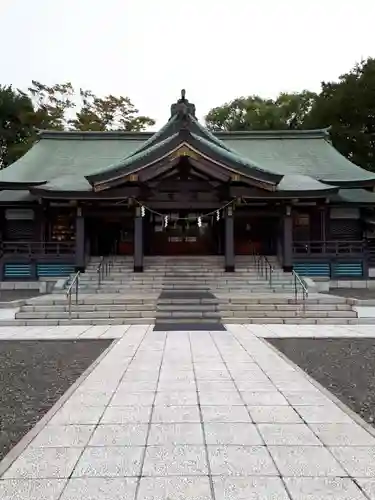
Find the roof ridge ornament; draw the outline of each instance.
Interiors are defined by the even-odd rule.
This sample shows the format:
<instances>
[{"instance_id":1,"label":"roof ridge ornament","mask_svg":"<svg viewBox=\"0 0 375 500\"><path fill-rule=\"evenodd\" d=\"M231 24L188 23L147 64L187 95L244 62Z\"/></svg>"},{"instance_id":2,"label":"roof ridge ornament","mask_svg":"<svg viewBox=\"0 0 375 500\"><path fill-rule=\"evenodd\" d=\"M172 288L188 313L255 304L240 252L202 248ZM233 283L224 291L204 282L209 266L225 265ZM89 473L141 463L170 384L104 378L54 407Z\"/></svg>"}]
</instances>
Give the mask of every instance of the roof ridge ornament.
<instances>
[{"instance_id":1,"label":"roof ridge ornament","mask_svg":"<svg viewBox=\"0 0 375 500\"><path fill-rule=\"evenodd\" d=\"M171 109L171 118L175 115L179 115L180 118L185 118L185 119L189 116L187 115L192 115L194 118L196 109L194 104L189 102L186 98L186 90L182 88L181 93L181 97L176 103L172 104Z\"/></svg>"}]
</instances>

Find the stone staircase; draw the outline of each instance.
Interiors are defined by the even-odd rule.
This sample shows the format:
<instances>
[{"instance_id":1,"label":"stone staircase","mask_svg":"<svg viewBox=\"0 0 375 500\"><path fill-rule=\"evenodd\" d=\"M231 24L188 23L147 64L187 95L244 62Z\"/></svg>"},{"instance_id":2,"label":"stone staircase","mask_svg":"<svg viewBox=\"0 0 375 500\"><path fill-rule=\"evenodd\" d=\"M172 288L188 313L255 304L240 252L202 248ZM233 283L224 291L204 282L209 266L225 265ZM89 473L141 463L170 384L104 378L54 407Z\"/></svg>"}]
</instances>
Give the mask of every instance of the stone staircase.
<instances>
[{"instance_id":1,"label":"stone staircase","mask_svg":"<svg viewBox=\"0 0 375 500\"><path fill-rule=\"evenodd\" d=\"M268 280L260 276L250 257L236 257L236 273L224 273L223 257L146 257L144 273L133 273L133 259L124 257L116 257L110 273L101 283L99 289L97 275L98 259L92 259L80 281L78 305L73 302L70 315L65 293L57 293L28 300L16 314L16 319L10 324L31 325L112 324L141 323L146 324L155 323L155 329L210 329L220 328L223 323L274 323L343 324L358 323L357 315L352 306L350 299L319 294L310 294L304 305L301 298L295 304L293 277L291 273L284 273L273 258L274 269L271 287Z\"/></svg>"},{"instance_id":2,"label":"stone staircase","mask_svg":"<svg viewBox=\"0 0 375 500\"><path fill-rule=\"evenodd\" d=\"M262 293L293 291L293 281L291 273L284 273L279 267L275 259L270 257L271 263L274 267L272 286L271 288L268 281L259 277L257 270L249 257L236 257L236 273L225 273L224 268L224 258L217 256L198 257L145 257L144 273L133 273L133 258L119 257L115 260L109 276L102 281L99 289L97 270L99 259L92 259L85 272L80 278L80 288L83 292L112 293L130 293L159 292L166 289L180 290L184 291L189 289L204 290L210 289L214 293Z\"/></svg>"}]
</instances>

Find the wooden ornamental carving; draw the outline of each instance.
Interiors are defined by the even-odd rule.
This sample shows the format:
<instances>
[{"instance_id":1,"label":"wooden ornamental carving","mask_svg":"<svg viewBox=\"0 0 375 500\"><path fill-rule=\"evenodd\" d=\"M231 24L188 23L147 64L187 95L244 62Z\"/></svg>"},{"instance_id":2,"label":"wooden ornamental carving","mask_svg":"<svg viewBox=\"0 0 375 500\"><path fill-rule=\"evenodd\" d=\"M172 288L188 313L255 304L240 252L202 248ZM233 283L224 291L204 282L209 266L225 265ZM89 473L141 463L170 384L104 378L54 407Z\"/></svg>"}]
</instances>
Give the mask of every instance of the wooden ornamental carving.
<instances>
[{"instance_id":1,"label":"wooden ornamental carving","mask_svg":"<svg viewBox=\"0 0 375 500\"><path fill-rule=\"evenodd\" d=\"M174 152L172 153L170 157L170 161L172 161L177 158L184 157L189 157L197 160L199 157L197 153L190 149L187 145L183 145Z\"/></svg>"}]
</instances>

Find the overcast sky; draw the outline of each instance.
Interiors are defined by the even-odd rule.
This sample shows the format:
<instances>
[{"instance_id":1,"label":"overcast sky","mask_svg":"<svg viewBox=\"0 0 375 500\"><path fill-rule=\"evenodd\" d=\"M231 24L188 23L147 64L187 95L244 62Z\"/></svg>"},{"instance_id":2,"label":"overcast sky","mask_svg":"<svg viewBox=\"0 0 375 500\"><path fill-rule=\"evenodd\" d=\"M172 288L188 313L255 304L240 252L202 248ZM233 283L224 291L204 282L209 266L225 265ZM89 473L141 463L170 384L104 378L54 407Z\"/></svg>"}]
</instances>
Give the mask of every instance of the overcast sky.
<instances>
[{"instance_id":1,"label":"overcast sky","mask_svg":"<svg viewBox=\"0 0 375 500\"><path fill-rule=\"evenodd\" d=\"M196 104L198 116L203 116L212 107L242 95L258 94L264 97L272 97L281 91L318 90L322 80L335 79L362 58L375 55L375 0L197 0L55 0L0 0L0 32L2 43L0 73L0 84L10 84L25 90L33 78L47 84L71 81L75 86L93 90L98 95L113 94L129 96L141 112L157 119L158 126L169 117L169 105L178 98L181 88L186 88L188 99Z\"/></svg>"}]
</instances>

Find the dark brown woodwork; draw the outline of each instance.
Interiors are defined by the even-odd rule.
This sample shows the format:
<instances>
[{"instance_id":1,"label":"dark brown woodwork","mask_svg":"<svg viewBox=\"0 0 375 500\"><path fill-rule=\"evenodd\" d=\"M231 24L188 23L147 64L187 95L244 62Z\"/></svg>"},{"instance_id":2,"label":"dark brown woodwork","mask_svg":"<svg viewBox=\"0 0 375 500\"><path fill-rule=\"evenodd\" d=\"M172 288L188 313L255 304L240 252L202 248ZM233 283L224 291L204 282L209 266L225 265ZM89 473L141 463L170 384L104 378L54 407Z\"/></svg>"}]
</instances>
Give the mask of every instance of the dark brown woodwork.
<instances>
[{"instance_id":1,"label":"dark brown woodwork","mask_svg":"<svg viewBox=\"0 0 375 500\"><path fill-rule=\"evenodd\" d=\"M139 172L139 182L146 182L159 177L171 170L178 165L180 158L175 158L171 160L167 159L163 159L154 165L147 167L143 169Z\"/></svg>"},{"instance_id":2,"label":"dark brown woodwork","mask_svg":"<svg viewBox=\"0 0 375 500\"><path fill-rule=\"evenodd\" d=\"M202 180L190 180L183 182L177 179L170 179L161 180L158 184L150 186L150 188L159 190L160 192L167 191L175 191L175 192L183 190L184 191L196 191L201 192L210 191L218 186L218 183L214 182L210 182Z\"/></svg>"},{"instance_id":3,"label":"dark brown woodwork","mask_svg":"<svg viewBox=\"0 0 375 500\"><path fill-rule=\"evenodd\" d=\"M230 181L230 172L222 167L219 166L203 158L196 160L193 158L189 158L189 161L195 170L202 172L207 175L212 179L216 179L222 182L226 182Z\"/></svg>"},{"instance_id":4,"label":"dark brown woodwork","mask_svg":"<svg viewBox=\"0 0 375 500\"><path fill-rule=\"evenodd\" d=\"M213 201L211 202L196 200L198 201L186 201L184 204L179 201L155 201L149 200L147 204L148 207L157 210L162 210L173 211L181 209L182 207L187 210L197 211L198 210L215 210L219 208L218 203Z\"/></svg>"}]
</instances>

